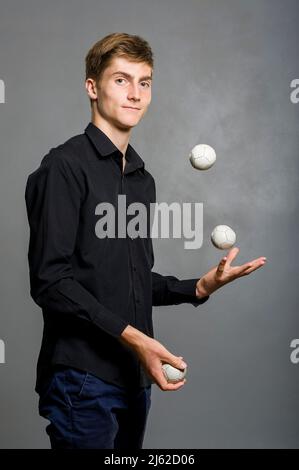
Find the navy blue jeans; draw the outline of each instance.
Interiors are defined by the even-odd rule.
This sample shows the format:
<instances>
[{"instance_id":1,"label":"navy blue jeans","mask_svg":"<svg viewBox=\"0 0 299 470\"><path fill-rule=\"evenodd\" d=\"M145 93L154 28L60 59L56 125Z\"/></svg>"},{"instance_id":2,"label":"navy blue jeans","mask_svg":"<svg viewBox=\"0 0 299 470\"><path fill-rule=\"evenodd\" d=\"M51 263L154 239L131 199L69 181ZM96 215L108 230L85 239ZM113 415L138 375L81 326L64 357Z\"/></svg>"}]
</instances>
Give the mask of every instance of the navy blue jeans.
<instances>
[{"instance_id":1,"label":"navy blue jeans","mask_svg":"<svg viewBox=\"0 0 299 470\"><path fill-rule=\"evenodd\" d=\"M39 414L51 422L45 429L49 436L52 449L138 449L142 448L147 418L151 402L151 386L144 388L139 388L130 390L104 381L89 373L65 366L58 366L55 370L48 383L40 394L39 405Z\"/></svg>"}]
</instances>

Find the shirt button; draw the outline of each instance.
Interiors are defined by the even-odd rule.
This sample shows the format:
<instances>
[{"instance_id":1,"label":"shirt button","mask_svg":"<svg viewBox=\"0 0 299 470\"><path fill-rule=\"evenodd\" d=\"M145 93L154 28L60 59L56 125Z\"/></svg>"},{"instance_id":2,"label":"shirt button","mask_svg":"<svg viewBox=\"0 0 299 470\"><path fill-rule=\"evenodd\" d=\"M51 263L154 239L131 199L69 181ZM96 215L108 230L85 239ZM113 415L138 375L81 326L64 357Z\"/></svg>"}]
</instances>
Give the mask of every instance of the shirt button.
<instances>
[{"instance_id":1,"label":"shirt button","mask_svg":"<svg viewBox=\"0 0 299 470\"><path fill-rule=\"evenodd\" d=\"M136 266L133 266L133 270L136 272L137 269Z\"/></svg>"}]
</instances>

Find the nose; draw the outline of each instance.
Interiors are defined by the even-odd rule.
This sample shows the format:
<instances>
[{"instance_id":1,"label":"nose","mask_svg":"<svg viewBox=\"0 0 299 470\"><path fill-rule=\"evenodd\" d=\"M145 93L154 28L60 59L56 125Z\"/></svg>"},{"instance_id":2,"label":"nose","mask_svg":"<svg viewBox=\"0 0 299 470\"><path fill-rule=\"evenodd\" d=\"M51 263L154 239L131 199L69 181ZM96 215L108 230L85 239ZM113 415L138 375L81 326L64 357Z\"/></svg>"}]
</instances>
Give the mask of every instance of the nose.
<instances>
[{"instance_id":1,"label":"nose","mask_svg":"<svg viewBox=\"0 0 299 470\"><path fill-rule=\"evenodd\" d=\"M131 83L129 88L128 95L128 99L131 100L136 101L140 101L140 91L138 85L138 84Z\"/></svg>"}]
</instances>

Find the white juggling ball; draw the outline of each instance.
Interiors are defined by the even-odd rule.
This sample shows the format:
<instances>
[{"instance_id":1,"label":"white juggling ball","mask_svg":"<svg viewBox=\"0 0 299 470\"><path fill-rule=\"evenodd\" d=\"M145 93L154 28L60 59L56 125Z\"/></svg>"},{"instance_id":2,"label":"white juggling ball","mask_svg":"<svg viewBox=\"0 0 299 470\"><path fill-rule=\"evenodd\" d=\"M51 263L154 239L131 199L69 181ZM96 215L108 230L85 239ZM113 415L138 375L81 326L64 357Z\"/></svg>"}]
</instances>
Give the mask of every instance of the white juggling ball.
<instances>
[{"instance_id":1,"label":"white juggling ball","mask_svg":"<svg viewBox=\"0 0 299 470\"><path fill-rule=\"evenodd\" d=\"M174 367L169 364L163 364L162 367L164 375L167 381L171 383L175 383L180 381L185 377L186 373L186 368L183 370L178 369Z\"/></svg>"},{"instance_id":2,"label":"white juggling ball","mask_svg":"<svg viewBox=\"0 0 299 470\"><path fill-rule=\"evenodd\" d=\"M206 170L213 166L216 160L216 154L214 149L210 146L206 144L198 144L192 149L190 154L189 155L189 159L193 167L200 170Z\"/></svg>"},{"instance_id":3,"label":"white juggling ball","mask_svg":"<svg viewBox=\"0 0 299 470\"><path fill-rule=\"evenodd\" d=\"M217 225L213 230L211 236L211 240L213 244L216 248L222 249L224 250L230 248L235 244L236 240L236 234L229 226L225 225Z\"/></svg>"}]
</instances>

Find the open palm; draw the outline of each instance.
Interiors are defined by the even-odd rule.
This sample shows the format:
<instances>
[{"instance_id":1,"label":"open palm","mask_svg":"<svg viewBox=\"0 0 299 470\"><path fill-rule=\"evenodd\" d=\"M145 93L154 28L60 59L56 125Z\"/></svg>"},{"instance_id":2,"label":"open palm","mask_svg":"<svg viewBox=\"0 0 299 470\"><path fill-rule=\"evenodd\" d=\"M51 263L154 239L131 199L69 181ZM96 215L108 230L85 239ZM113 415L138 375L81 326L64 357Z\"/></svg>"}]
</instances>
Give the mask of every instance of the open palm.
<instances>
[{"instance_id":1,"label":"open palm","mask_svg":"<svg viewBox=\"0 0 299 470\"><path fill-rule=\"evenodd\" d=\"M209 295L216 290L226 284L238 278L249 274L263 266L266 262L266 257L261 257L257 258L240 266L231 266L232 261L236 258L240 250L236 246L229 251L227 255L222 258L218 265L214 267L202 277L198 280L196 287L196 296L201 297Z\"/></svg>"}]
</instances>

